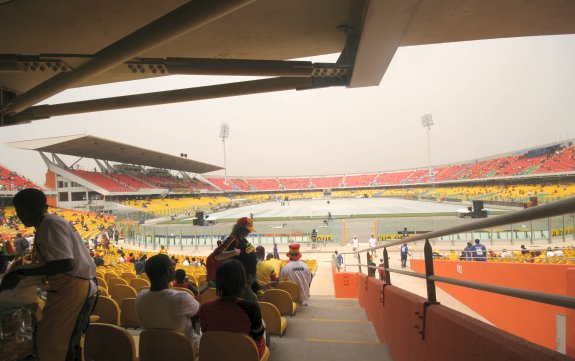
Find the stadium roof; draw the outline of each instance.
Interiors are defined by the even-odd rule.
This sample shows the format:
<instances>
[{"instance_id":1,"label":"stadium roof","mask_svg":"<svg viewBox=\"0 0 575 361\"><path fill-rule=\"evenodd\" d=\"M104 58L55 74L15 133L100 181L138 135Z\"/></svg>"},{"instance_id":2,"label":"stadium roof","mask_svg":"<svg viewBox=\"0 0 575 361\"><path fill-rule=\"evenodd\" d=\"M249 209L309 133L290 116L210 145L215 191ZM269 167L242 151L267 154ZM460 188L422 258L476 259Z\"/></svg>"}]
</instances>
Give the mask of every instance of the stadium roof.
<instances>
[{"instance_id":1,"label":"stadium roof","mask_svg":"<svg viewBox=\"0 0 575 361\"><path fill-rule=\"evenodd\" d=\"M10 125L53 116L285 90L299 90L333 86L361 87L378 85L399 46L405 46L508 37L575 33L575 0L406 0L398 1L376 0L192 0L131 0L113 1L87 0L18 1L0 0L0 125ZM40 102L69 88L162 76L173 74L231 75L272 77L258 80L121 97L88 100L63 104L36 106ZM341 53L338 62L327 64L286 60L320 55Z\"/></svg>"},{"instance_id":2,"label":"stadium roof","mask_svg":"<svg viewBox=\"0 0 575 361\"><path fill-rule=\"evenodd\" d=\"M67 136L48 138L30 140L6 143L6 145L15 148L75 156L96 159L100 159L123 163L196 173L205 173L223 169L222 167L217 166L163 153L157 152L142 148L106 139L88 135L73 135Z\"/></svg>"}]
</instances>

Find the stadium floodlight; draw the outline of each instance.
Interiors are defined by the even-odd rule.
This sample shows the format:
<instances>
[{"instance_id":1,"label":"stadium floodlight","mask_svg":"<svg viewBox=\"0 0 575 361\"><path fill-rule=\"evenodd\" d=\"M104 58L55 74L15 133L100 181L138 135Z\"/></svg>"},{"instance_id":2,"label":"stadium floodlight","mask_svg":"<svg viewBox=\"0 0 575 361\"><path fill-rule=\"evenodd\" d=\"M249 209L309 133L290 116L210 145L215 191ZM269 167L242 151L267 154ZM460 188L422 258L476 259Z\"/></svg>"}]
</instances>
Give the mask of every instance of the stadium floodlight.
<instances>
[{"instance_id":1,"label":"stadium floodlight","mask_svg":"<svg viewBox=\"0 0 575 361\"><path fill-rule=\"evenodd\" d=\"M229 136L229 131L230 129L228 124L224 122L224 123L221 124L220 131L220 135L219 135L222 140L224 153L224 175L225 173L224 180L224 184L227 184L227 175L226 154L225 141Z\"/></svg>"},{"instance_id":2,"label":"stadium floodlight","mask_svg":"<svg viewBox=\"0 0 575 361\"><path fill-rule=\"evenodd\" d=\"M431 126L434 124L433 119L431 114L426 114L422 116L421 115L421 120L422 126L427 128L427 143L428 163L428 176L432 176L430 161L430 134Z\"/></svg>"}]
</instances>

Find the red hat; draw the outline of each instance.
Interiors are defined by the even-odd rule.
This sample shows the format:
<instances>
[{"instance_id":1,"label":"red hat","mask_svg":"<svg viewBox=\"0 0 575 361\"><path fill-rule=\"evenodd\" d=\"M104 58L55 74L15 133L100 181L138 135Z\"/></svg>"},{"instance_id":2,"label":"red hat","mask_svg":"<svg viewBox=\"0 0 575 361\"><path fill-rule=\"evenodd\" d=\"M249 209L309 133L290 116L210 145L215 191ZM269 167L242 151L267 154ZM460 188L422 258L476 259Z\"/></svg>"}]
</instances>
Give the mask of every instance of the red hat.
<instances>
[{"instance_id":1,"label":"red hat","mask_svg":"<svg viewBox=\"0 0 575 361\"><path fill-rule=\"evenodd\" d=\"M253 232L255 231L255 229L253 225L253 219L252 219L248 217L242 217L237 220L236 225L239 225L247 229L248 231Z\"/></svg>"},{"instance_id":2,"label":"red hat","mask_svg":"<svg viewBox=\"0 0 575 361\"><path fill-rule=\"evenodd\" d=\"M300 252L300 245L298 244L292 244L290 245L289 246L289 252L285 255L291 260L298 260L300 259L302 255Z\"/></svg>"}]
</instances>

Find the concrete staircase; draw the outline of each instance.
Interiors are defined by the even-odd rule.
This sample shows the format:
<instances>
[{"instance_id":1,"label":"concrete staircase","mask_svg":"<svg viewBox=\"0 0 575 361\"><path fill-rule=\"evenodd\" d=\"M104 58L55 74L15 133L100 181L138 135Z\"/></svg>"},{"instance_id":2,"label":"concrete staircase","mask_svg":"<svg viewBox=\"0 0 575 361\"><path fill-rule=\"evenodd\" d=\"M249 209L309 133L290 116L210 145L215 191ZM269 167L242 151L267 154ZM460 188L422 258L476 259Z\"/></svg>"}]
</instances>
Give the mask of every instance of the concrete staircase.
<instances>
[{"instance_id":1,"label":"concrete staircase","mask_svg":"<svg viewBox=\"0 0 575 361\"><path fill-rule=\"evenodd\" d=\"M365 361L373 360L384 361L392 360L391 356L387 347L379 342L371 322L367 320L366 314L355 299L337 299L332 296L321 296L313 295L309 301L309 306L299 306L296 315L292 317L286 317L288 322L286 335L282 337L271 336L270 361L317 361L321 360L338 361L360 360Z\"/></svg>"}]
</instances>

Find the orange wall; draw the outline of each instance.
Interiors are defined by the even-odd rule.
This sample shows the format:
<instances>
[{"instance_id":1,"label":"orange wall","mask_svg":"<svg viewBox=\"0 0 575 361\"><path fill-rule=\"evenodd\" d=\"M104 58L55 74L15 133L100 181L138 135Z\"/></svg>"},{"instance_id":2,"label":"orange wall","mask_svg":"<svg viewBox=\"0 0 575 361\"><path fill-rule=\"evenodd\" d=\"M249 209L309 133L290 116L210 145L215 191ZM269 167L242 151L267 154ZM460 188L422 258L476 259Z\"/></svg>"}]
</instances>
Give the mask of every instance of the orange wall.
<instances>
[{"instance_id":1,"label":"orange wall","mask_svg":"<svg viewBox=\"0 0 575 361\"><path fill-rule=\"evenodd\" d=\"M57 189L56 188L56 176L54 172L50 170L48 170L45 177L45 185L48 189L53 190Z\"/></svg>"},{"instance_id":2,"label":"orange wall","mask_svg":"<svg viewBox=\"0 0 575 361\"><path fill-rule=\"evenodd\" d=\"M575 357L575 311L566 308L547 305L539 303L441 283L437 285L498 327L506 331L553 350L556 346L556 332L555 328L556 314L565 314L567 319L567 354ZM575 268L569 265L483 262L449 261L434 261L434 271L436 275L462 280L466 280L496 285L563 295L575 295ZM417 272L424 273L424 260L411 260L411 268Z\"/></svg>"},{"instance_id":3,"label":"orange wall","mask_svg":"<svg viewBox=\"0 0 575 361\"><path fill-rule=\"evenodd\" d=\"M357 289L358 299L374 326L380 341L388 345L394 361L437 361L454 360L477 361L508 361L573 360L566 356L529 342L511 334L438 304L427 307L425 314L425 328L422 316L426 299L391 285L383 286L380 280L358 273L357 280ZM425 338L420 332L425 329Z\"/></svg>"},{"instance_id":4,"label":"orange wall","mask_svg":"<svg viewBox=\"0 0 575 361\"><path fill-rule=\"evenodd\" d=\"M334 285L335 294L336 298L357 298L357 273L353 272L337 272L336 269L335 263L332 259L332 273Z\"/></svg>"}]
</instances>

